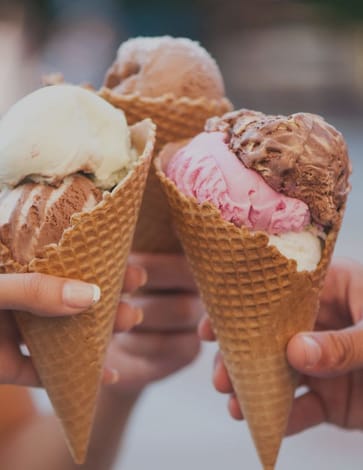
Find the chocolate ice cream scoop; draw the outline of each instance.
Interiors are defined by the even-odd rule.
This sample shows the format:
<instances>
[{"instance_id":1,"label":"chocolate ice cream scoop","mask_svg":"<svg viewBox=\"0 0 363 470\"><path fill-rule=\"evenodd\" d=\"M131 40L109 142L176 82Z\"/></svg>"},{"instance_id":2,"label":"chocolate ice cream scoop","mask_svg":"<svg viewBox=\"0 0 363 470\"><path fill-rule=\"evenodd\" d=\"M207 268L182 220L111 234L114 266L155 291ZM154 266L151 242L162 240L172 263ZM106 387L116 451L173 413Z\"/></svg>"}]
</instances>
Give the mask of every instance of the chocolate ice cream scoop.
<instances>
[{"instance_id":1,"label":"chocolate ice cream scoop","mask_svg":"<svg viewBox=\"0 0 363 470\"><path fill-rule=\"evenodd\" d=\"M223 79L216 63L207 51L196 42L185 38L175 38L168 36L147 38L143 37L131 39L121 44L115 61L107 72L104 83L107 88L113 89L121 94L138 93L145 97L158 97L170 92L176 97L198 98L202 96L211 99L221 99L225 95Z\"/></svg>"},{"instance_id":2,"label":"chocolate ice cream scoop","mask_svg":"<svg viewBox=\"0 0 363 470\"><path fill-rule=\"evenodd\" d=\"M350 186L348 179L351 171L346 143L342 135L320 116L307 113L298 113L287 116L274 116L243 109L207 121L206 130L227 132L229 136L229 147L247 167L258 171L267 183L276 191L301 200L308 205L314 222L327 228L331 227L338 220L339 212L345 202Z\"/></svg>"},{"instance_id":3,"label":"chocolate ice cream scoop","mask_svg":"<svg viewBox=\"0 0 363 470\"><path fill-rule=\"evenodd\" d=\"M15 189L3 189L0 193L0 241L6 245L11 252L13 259L24 265L38 255L43 247L51 243L58 243L65 229L69 227L71 216L75 213L90 210L102 199L102 193L87 177L80 175L74 175L65 178L62 184L57 187L51 186L45 183L26 183L18 185Z\"/></svg>"}]
</instances>

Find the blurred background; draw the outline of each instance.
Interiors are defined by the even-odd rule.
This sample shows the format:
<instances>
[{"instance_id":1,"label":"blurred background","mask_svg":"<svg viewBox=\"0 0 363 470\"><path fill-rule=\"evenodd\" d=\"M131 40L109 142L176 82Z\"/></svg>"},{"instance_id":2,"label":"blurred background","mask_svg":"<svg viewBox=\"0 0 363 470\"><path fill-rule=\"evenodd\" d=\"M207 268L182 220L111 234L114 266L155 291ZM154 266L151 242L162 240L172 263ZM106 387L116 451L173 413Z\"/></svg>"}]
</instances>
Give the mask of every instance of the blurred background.
<instances>
[{"instance_id":1,"label":"blurred background","mask_svg":"<svg viewBox=\"0 0 363 470\"><path fill-rule=\"evenodd\" d=\"M354 170L352 179L353 189L336 254L350 256L363 262L362 236L363 222L361 203L363 196L362 176L363 122L363 4L361 0L313 0L307 1L269 0L48 0L0 0L0 115L18 98L40 85L40 77L47 73L60 71L72 83L89 82L98 87L102 82L104 73L114 57L119 43L131 36L168 34L186 36L199 40L215 57L224 75L227 93L236 107L247 107L273 113L288 113L306 111L319 113L341 130L347 139ZM218 395L209 383L215 346L207 345L195 364L173 377L148 389L133 416L123 455L114 468L125 470L180 470L200 468L210 470L223 468L257 470L259 465L245 425L233 422L227 415L224 397ZM362 433L341 431L325 425L295 437L286 439L281 451L278 469L357 470L362 468ZM42 406L48 407L45 395L39 392L38 397Z\"/></svg>"}]
</instances>

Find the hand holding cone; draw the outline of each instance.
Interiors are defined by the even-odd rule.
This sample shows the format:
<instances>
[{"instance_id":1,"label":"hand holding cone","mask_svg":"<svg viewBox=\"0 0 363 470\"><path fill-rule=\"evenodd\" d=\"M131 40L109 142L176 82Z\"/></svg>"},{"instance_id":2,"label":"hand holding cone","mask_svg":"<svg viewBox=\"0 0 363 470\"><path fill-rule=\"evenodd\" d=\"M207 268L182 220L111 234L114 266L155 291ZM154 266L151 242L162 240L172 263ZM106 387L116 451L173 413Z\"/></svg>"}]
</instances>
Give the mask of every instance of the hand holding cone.
<instances>
[{"instance_id":1,"label":"hand holding cone","mask_svg":"<svg viewBox=\"0 0 363 470\"><path fill-rule=\"evenodd\" d=\"M45 247L42 254L25 266L15 262L6 246L0 244L1 272L17 272L22 271L37 272L79 279L99 285L102 293L100 301L84 313L74 318L61 317L48 319L33 316L25 312L16 312L16 319L32 357L33 361L62 426L75 461L80 464L85 460L96 404L105 354L111 334L129 252L152 154L155 137L155 127L149 119L131 127L131 141L139 156L132 170L111 192L105 192L103 199L95 208L86 213L75 214L71 220L71 226L65 231L59 244Z\"/></svg>"},{"instance_id":2,"label":"hand holding cone","mask_svg":"<svg viewBox=\"0 0 363 470\"><path fill-rule=\"evenodd\" d=\"M176 228L205 304L236 394L247 421L260 458L265 470L274 468L281 442L284 435L297 381L297 376L287 362L285 354L286 345L291 337L299 331L312 329L319 306L319 295L340 226L344 211L344 204L340 207L333 225L326 235L320 260L315 269L298 271L296 261L287 258L271 245L267 233L263 231L255 231L243 226L239 227L223 219L216 206L207 201L201 203L194 197L186 197L165 174L171 157L176 154L177 144L166 146L155 162L157 174L166 193ZM349 175L349 166L344 169Z\"/></svg>"}]
</instances>

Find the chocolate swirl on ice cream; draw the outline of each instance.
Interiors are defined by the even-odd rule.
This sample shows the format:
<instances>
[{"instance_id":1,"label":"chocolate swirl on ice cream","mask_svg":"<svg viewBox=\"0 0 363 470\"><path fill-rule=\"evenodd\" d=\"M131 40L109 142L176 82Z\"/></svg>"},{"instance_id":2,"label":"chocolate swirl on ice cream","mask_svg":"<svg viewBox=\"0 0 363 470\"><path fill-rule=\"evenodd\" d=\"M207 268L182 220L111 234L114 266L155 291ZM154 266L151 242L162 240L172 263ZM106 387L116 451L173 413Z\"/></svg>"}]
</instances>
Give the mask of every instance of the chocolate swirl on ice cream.
<instances>
[{"instance_id":1,"label":"chocolate swirl on ice cream","mask_svg":"<svg viewBox=\"0 0 363 470\"><path fill-rule=\"evenodd\" d=\"M39 255L44 246L59 242L64 232L70 226L72 214L91 211L102 199L104 190L109 191L131 170L137 157L131 146L130 133L124 114L90 91L70 85L58 85L39 89L28 95L13 106L0 121L0 240L9 250L14 260L21 264L26 264Z\"/></svg>"},{"instance_id":2,"label":"chocolate swirl on ice cream","mask_svg":"<svg viewBox=\"0 0 363 470\"><path fill-rule=\"evenodd\" d=\"M71 216L75 213L91 210L102 198L102 193L87 177L77 174L65 178L63 183L58 188L44 183L28 183L17 186L14 190L6 189L0 192L0 239L10 250L14 259L20 263L25 264L35 257L39 255L44 246L53 243L58 243L65 229L70 226Z\"/></svg>"},{"instance_id":3,"label":"chocolate swirl on ice cream","mask_svg":"<svg viewBox=\"0 0 363 470\"><path fill-rule=\"evenodd\" d=\"M229 147L247 167L258 172L270 186L276 191L305 202L309 207L313 221L325 228L331 228L339 218L339 211L343 207L350 188L348 178L351 170L346 143L340 133L320 116L307 113L298 113L287 116L274 116L244 109L226 114L220 118L213 118L206 122L206 130L227 132L229 136Z\"/></svg>"}]
</instances>

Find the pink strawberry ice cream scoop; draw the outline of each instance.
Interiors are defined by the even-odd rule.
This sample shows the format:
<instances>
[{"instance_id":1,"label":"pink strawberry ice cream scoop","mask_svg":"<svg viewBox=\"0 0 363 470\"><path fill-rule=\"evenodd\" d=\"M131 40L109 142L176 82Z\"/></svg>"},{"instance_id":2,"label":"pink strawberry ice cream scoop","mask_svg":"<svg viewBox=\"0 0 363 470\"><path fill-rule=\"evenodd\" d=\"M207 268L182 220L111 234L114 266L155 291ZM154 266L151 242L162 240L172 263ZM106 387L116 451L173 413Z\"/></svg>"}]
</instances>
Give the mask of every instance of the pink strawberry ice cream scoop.
<instances>
[{"instance_id":1,"label":"pink strawberry ice cream scoop","mask_svg":"<svg viewBox=\"0 0 363 470\"><path fill-rule=\"evenodd\" d=\"M309 207L302 201L287 196L272 189L256 171L246 168L243 164L229 148L227 141L228 135L223 132L205 132L198 135L176 153L170 160L166 169L167 176L174 182L181 192L187 196L196 198L199 203L210 202L220 210L222 217L238 226L244 226L254 230L263 230L273 235L289 232L301 232L311 221Z\"/></svg>"},{"instance_id":2,"label":"pink strawberry ice cream scoop","mask_svg":"<svg viewBox=\"0 0 363 470\"><path fill-rule=\"evenodd\" d=\"M341 220L341 212L344 208L350 188L349 178L351 169L347 146L341 133L328 123L320 116L308 113L296 113L289 116L275 115L267 115L263 113L245 109L241 109L208 120L205 127L208 132L222 131L228 133L228 144L230 149L242 162L246 167L259 173L268 185L278 192L305 202L308 206L314 222L328 230Z\"/></svg>"},{"instance_id":3,"label":"pink strawberry ice cream scoop","mask_svg":"<svg viewBox=\"0 0 363 470\"><path fill-rule=\"evenodd\" d=\"M183 194L196 199L200 203L208 202L219 209L222 218L233 223L237 226L266 232L267 244L278 250L284 257L295 261L297 271L312 271L318 266L326 237L336 222L340 224L341 216L350 187L349 178L351 169L346 145L342 135L319 116L306 113L299 113L289 116L270 116L251 110L242 109L206 121L205 132L197 136L182 148L176 146L165 154L166 174Z\"/></svg>"}]
</instances>

